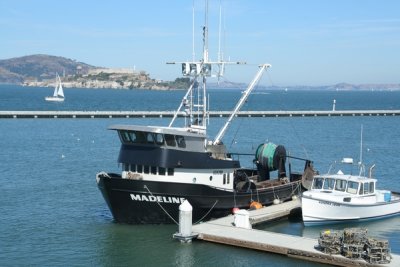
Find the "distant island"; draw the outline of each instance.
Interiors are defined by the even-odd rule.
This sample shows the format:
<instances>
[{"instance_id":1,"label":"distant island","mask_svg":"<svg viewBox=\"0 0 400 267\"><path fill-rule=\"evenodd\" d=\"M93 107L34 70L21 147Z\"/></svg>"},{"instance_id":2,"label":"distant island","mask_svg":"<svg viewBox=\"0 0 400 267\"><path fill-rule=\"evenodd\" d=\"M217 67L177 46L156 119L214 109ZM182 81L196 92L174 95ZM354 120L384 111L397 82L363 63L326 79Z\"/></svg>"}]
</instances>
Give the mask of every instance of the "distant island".
<instances>
[{"instance_id":1,"label":"distant island","mask_svg":"<svg viewBox=\"0 0 400 267\"><path fill-rule=\"evenodd\" d=\"M190 85L190 78L185 77L181 78L176 78L175 81L164 81L151 78L150 74L144 70L138 71L134 69L124 68L113 68L97 67L71 59L57 56L38 54L8 59L0 60L0 83L17 84L27 86L47 87L55 85L56 72L62 77L64 87L79 88L97 88L130 89L165 90L178 89L187 89ZM258 86L259 89L276 90L334 90L338 91L367 90L371 91L376 90L400 90L400 84L363 84L357 85L346 83L339 83L334 85L320 86ZM232 88L245 89L248 84L223 81L219 83L209 84L213 88Z\"/></svg>"},{"instance_id":2,"label":"distant island","mask_svg":"<svg viewBox=\"0 0 400 267\"><path fill-rule=\"evenodd\" d=\"M164 81L152 79L146 71L137 71L133 69L125 68L112 68L98 67L67 58L47 55L32 55L22 57L0 60L0 83L17 84L28 86L46 87L55 85L56 72L61 76L64 87L79 88L88 88L141 89L160 90L181 89L186 89L190 84L190 78L178 78L174 81Z\"/></svg>"}]
</instances>

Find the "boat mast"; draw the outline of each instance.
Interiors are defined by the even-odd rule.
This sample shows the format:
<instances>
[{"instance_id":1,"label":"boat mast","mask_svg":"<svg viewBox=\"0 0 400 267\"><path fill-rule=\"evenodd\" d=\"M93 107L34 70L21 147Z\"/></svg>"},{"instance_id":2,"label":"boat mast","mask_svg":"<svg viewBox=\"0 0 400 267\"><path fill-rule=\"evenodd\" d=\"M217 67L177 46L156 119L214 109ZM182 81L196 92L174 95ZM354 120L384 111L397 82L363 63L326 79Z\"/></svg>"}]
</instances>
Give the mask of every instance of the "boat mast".
<instances>
[{"instance_id":1,"label":"boat mast","mask_svg":"<svg viewBox=\"0 0 400 267\"><path fill-rule=\"evenodd\" d=\"M209 61L208 54L209 54L208 47L208 1L209 0L205 1L205 25L203 29L203 33L204 37L203 42L203 63L201 66L202 71L203 69L207 65ZM202 101L202 109L203 107L202 114L202 126L204 127L204 131L206 131L206 129L207 121L206 123L208 111L207 113L207 98L206 94L207 94L206 90L206 86L207 80L206 75L203 74L206 72L201 71L203 79L203 81L202 86L203 84L202 96L203 100Z\"/></svg>"},{"instance_id":2,"label":"boat mast","mask_svg":"<svg viewBox=\"0 0 400 267\"><path fill-rule=\"evenodd\" d=\"M362 159L363 147L363 125L361 125L360 141L360 154L359 165L363 164L362 163Z\"/></svg>"},{"instance_id":3,"label":"boat mast","mask_svg":"<svg viewBox=\"0 0 400 267\"><path fill-rule=\"evenodd\" d=\"M237 104L229 118L225 124L221 129L213 142L214 145L220 144L222 138L231 122L236 115L247 99L249 95L254 88L256 84L260 79L261 78L264 71L265 70L272 66L269 64L265 64L261 65L259 70L253 80L243 94L241 98Z\"/></svg>"},{"instance_id":4,"label":"boat mast","mask_svg":"<svg viewBox=\"0 0 400 267\"><path fill-rule=\"evenodd\" d=\"M205 1L205 23L203 27L203 58L199 61L194 61L194 36L193 39L193 60L190 62L181 62L182 66L182 72L183 76L192 77L191 85L184 97L178 109L175 113L169 125L171 128L180 110L185 106L185 112L189 117L189 121L185 124L192 132L206 133L207 118L208 114L207 109L206 87L207 77L211 75L211 66L212 62L209 62L208 51L208 1ZM194 6L193 8L193 30L194 28ZM201 77L201 85L199 85L199 80ZM194 115L197 115L196 119L193 119ZM168 64L175 64L175 62L167 63Z\"/></svg>"},{"instance_id":5,"label":"boat mast","mask_svg":"<svg viewBox=\"0 0 400 267\"><path fill-rule=\"evenodd\" d=\"M365 175L365 167L362 162L363 159L362 158L363 154L362 156L363 150L363 126L361 123L360 143L360 158L358 163L359 165L359 173L360 177L364 172Z\"/></svg>"},{"instance_id":6,"label":"boat mast","mask_svg":"<svg viewBox=\"0 0 400 267\"><path fill-rule=\"evenodd\" d=\"M184 107L185 109L186 116L189 116L189 121L186 121L185 125L189 131L205 134L208 118L208 108L206 87L207 77L217 77L219 78L223 76L224 68L225 64L246 64L246 62L226 62L220 57L221 53L219 51L218 62L213 62L209 60L208 35L208 1L206 0L205 3L205 23L203 27L203 58L198 61L193 60L184 62L167 62L167 64L182 64L182 72L183 76L192 78L191 85L184 97L177 111L175 111L173 118L168 127L172 127L174 122L182 108ZM219 68L216 75L212 75L212 65L217 65ZM194 50L193 52L193 58L194 56Z\"/></svg>"}]
</instances>

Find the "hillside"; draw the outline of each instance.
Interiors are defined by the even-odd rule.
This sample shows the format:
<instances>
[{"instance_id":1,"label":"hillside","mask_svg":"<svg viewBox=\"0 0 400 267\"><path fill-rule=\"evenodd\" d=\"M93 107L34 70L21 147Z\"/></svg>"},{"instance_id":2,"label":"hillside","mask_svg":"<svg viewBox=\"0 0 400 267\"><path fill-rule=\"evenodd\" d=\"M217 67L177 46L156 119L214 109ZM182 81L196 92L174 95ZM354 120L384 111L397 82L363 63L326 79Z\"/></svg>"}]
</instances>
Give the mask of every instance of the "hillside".
<instances>
[{"instance_id":1,"label":"hillside","mask_svg":"<svg viewBox=\"0 0 400 267\"><path fill-rule=\"evenodd\" d=\"M68 75L74 75L78 73L85 74L87 73L89 69L94 69L95 67L75 60L54 56L37 54L39 55L32 55L15 58L0 60L0 83L22 83L29 80L41 81L48 79L54 79L56 73Z\"/></svg>"},{"instance_id":2,"label":"hillside","mask_svg":"<svg viewBox=\"0 0 400 267\"><path fill-rule=\"evenodd\" d=\"M32 55L22 57L0 60L0 83L21 84L28 86L42 87L55 86L55 78L57 72L62 77L63 87L86 88L102 88L125 89L134 89L132 88L163 90L176 89L187 89L190 85L190 79L186 78L178 78L174 81L159 81L151 78L149 74L144 71L136 71L132 69L116 68L109 68L97 67L78 61L61 57L46 55Z\"/></svg>"}]
</instances>

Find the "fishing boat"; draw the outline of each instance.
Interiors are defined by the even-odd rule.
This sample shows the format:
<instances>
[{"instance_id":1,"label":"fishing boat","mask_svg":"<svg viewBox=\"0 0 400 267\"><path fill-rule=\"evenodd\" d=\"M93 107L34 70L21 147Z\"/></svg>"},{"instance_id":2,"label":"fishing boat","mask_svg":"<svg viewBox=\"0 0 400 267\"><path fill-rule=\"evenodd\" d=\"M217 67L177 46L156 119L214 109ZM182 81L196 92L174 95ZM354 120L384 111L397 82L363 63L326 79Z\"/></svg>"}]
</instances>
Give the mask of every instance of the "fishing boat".
<instances>
[{"instance_id":1,"label":"fishing boat","mask_svg":"<svg viewBox=\"0 0 400 267\"><path fill-rule=\"evenodd\" d=\"M225 64L239 64L236 62L210 61L208 57L208 25L203 26L203 57L200 61L171 62L182 66L182 76L190 78L191 84L168 126L113 125L108 128L117 132L121 144L118 161L121 167L121 173L99 172L96 176L97 184L116 222L135 224L145 224L176 223L179 217L179 205L187 199L193 208L193 221L197 222L220 217L231 213L233 209L249 208L252 203L257 202L264 206L301 196L303 180L312 178L312 161L288 156L284 146L271 143L260 144L255 152L251 155L254 159L254 167L242 167L238 157L250 154L248 153L229 153L222 140L230 124L265 71L271 66L267 64L260 65L257 74L242 95L228 119L214 139L209 139L207 135L207 126L209 122L207 98L207 78L222 76ZM302 160L300 172L292 171L290 163L294 160ZM173 126L178 118L185 122L182 127ZM213 74L214 67L219 70ZM275 173L276 177L270 177Z\"/></svg>"},{"instance_id":2,"label":"fishing boat","mask_svg":"<svg viewBox=\"0 0 400 267\"><path fill-rule=\"evenodd\" d=\"M56 85L54 89L53 95L51 96L45 97L46 102L47 101L56 102L62 102L66 99L65 98L62 85L61 79L59 75L57 73L56 75Z\"/></svg>"},{"instance_id":3,"label":"fishing boat","mask_svg":"<svg viewBox=\"0 0 400 267\"><path fill-rule=\"evenodd\" d=\"M378 219L386 217L400 214L400 193L376 189L377 179L372 178L372 172L374 165L369 169L369 175L365 177L365 168L361 161L357 164L360 172L354 176L352 172L345 174L340 168L336 173L332 170L336 169L337 163L333 164L327 174L321 175L315 175L312 181L310 190L303 192L302 197L302 214L304 225L315 225L341 223L355 222ZM355 165L352 158L345 158L340 162L340 166L351 165Z\"/></svg>"}]
</instances>

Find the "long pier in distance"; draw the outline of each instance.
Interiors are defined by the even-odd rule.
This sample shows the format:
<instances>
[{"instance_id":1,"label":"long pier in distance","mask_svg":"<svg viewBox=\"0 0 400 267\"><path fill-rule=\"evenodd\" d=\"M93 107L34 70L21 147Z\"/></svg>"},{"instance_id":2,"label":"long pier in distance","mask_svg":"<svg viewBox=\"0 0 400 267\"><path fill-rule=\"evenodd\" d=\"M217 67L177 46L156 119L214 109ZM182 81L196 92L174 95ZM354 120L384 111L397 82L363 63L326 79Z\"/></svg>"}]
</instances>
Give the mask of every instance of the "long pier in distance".
<instances>
[{"instance_id":1,"label":"long pier in distance","mask_svg":"<svg viewBox=\"0 0 400 267\"><path fill-rule=\"evenodd\" d=\"M174 116L175 111L0 111L0 118L6 119L9 118L13 119L22 118L170 118ZM293 111L240 111L235 115L238 117L308 117L355 116L400 116L400 110L308 110L304 111L300 110L295 110ZM231 115L232 111L210 111L208 115L211 117L227 117ZM178 112L178 117L185 117L188 115L184 112Z\"/></svg>"}]
</instances>

